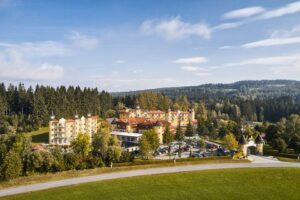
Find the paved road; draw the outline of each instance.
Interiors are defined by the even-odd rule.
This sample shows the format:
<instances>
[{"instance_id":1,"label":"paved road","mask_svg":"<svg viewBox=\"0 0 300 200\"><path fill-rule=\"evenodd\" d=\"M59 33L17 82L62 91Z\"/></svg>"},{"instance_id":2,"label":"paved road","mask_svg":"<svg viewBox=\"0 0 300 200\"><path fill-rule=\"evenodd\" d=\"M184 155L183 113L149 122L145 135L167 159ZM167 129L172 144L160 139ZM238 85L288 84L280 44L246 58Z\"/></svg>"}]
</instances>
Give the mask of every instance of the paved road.
<instances>
[{"instance_id":1,"label":"paved road","mask_svg":"<svg viewBox=\"0 0 300 200\"><path fill-rule=\"evenodd\" d=\"M292 163L276 161L268 162L267 158L254 156L254 162L250 163L235 163L213 164L207 164L184 166L167 167L157 168L153 168L141 170L124 171L122 172L106 173L98 175L67 179L62 180L58 181L53 181L44 183L34 184L22 186L0 190L0 197L35 191L47 189L59 187L98 181L115 179L122 178L139 176L146 175L162 174L171 173L181 172L196 171L216 169L241 168L247 168L270 167L300 167L300 163Z\"/></svg>"}]
</instances>

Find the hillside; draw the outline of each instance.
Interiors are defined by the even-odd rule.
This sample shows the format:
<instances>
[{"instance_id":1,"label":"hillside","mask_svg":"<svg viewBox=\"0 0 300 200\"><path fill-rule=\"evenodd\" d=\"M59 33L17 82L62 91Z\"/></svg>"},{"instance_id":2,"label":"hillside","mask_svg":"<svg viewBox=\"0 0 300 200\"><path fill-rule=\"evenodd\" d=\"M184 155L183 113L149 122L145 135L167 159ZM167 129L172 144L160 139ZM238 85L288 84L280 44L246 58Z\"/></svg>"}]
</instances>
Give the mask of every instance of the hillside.
<instances>
[{"instance_id":1,"label":"hillside","mask_svg":"<svg viewBox=\"0 0 300 200\"><path fill-rule=\"evenodd\" d=\"M247 97L255 98L258 97L268 97L291 96L300 98L300 81L288 80L260 80L258 81L241 81L233 83L227 84L206 84L195 86L176 87L164 88L150 89L146 90L123 92L116 92L111 94L114 96L122 96L133 95L142 92L148 91L161 92L167 95L172 98L181 95L186 95L192 100L196 99L232 97L236 96L248 98Z\"/></svg>"}]
</instances>

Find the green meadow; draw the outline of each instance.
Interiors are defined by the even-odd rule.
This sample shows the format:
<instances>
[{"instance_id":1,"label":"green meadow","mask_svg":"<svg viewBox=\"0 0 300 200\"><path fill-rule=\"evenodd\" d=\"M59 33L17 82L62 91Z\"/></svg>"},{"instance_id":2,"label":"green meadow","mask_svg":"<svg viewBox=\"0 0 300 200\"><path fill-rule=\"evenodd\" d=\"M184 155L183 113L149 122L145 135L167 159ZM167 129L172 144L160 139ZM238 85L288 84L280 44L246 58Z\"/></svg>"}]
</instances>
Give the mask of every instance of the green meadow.
<instances>
[{"instance_id":1,"label":"green meadow","mask_svg":"<svg viewBox=\"0 0 300 200\"><path fill-rule=\"evenodd\" d=\"M228 199L233 200L245 200L249 199L254 200L260 199L265 200L300 199L300 168L249 168L247 169L237 169L215 170L157 175L137 177L97 182L79 185L64 187L29 193L4 198L4 199L27 200L36 200L40 199L47 200L56 200L60 199L67 200L72 200L76 199L85 200L149 200L203 200L207 199L222 200Z\"/></svg>"}]
</instances>

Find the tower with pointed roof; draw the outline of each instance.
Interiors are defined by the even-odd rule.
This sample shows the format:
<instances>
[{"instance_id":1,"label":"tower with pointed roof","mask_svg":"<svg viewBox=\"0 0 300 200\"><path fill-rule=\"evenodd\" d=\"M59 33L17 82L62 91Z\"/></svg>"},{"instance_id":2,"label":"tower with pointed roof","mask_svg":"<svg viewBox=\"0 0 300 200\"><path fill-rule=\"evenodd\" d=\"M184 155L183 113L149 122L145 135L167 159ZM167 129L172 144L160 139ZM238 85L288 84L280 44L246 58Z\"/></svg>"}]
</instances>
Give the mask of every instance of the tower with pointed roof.
<instances>
[{"instance_id":1,"label":"tower with pointed roof","mask_svg":"<svg viewBox=\"0 0 300 200\"><path fill-rule=\"evenodd\" d=\"M260 134L256 137L255 141L256 147L256 154L259 155L263 155L263 149L264 141Z\"/></svg>"},{"instance_id":2,"label":"tower with pointed roof","mask_svg":"<svg viewBox=\"0 0 300 200\"><path fill-rule=\"evenodd\" d=\"M50 120L55 120L55 116L53 110L51 113Z\"/></svg>"},{"instance_id":3,"label":"tower with pointed roof","mask_svg":"<svg viewBox=\"0 0 300 200\"><path fill-rule=\"evenodd\" d=\"M248 143L244 135L240 135L242 136L240 137L238 143L239 141L241 152L242 150L243 156L247 156L247 150L248 146L247 145Z\"/></svg>"}]
</instances>

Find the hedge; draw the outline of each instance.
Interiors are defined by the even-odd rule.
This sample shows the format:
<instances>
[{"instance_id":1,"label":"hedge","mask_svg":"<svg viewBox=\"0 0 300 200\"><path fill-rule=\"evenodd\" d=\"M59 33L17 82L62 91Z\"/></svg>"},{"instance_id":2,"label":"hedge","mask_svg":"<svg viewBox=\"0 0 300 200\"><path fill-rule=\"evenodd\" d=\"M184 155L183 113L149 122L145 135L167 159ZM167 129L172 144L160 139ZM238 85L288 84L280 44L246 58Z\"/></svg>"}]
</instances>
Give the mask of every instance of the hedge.
<instances>
[{"instance_id":1,"label":"hedge","mask_svg":"<svg viewBox=\"0 0 300 200\"><path fill-rule=\"evenodd\" d=\"M172 164L174 163L173 159L161 160L153 160L155 159L149 160L145 160L137 159L132 162L122 163L115 163L114 165L115 167L120 166L127 166L144 165L161 164ZM176 159L176 162L187 162L191 161L191 162L195 161L202 162L214 160L229 160L233 159L229 156L212 156L214 157L196 158L192 158L194 157Z\"/></svg>"}]
</instances>

